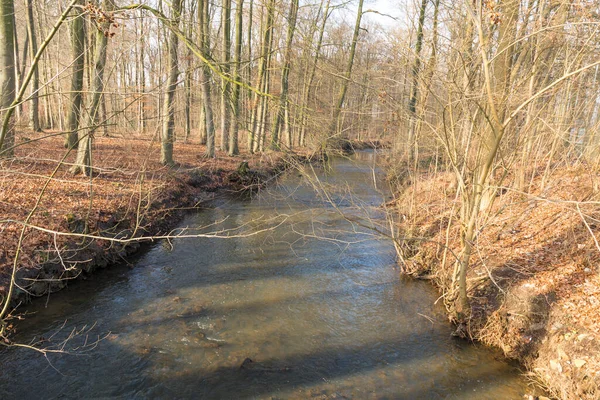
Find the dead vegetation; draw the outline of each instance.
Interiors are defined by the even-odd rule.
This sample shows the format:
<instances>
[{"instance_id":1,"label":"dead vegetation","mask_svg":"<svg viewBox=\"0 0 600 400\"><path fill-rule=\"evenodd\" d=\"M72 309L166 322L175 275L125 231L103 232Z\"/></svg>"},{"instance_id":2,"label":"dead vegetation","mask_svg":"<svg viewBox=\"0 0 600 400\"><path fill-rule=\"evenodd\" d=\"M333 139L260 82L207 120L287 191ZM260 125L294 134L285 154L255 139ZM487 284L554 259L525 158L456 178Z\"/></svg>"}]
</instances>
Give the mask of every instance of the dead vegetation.
<instances>
[{"instance_id":1,"label":"dead vegetation","mask_svg":"<svg viewBox=\"0 0 600 400\"><path fill-rule=\"evenodd\" d=\"M473 339L501 348L507 356L521 360L555 396L565 399L597 399L600 394L600 249L598 242L600 223L600 196L597 190L600 175L582 166L557 169L540 191L541 174L534 174L528 194L511 189L511 177L506 177L491 208L487 209L478 224L474 257L467 277L472 316L461 332ZM415 238L404 243L406 272L414 276L432 279L446 297L452 288L456 257L461 248L459 219L460 203L456 198L452 174L433 173L418 180L418 184L408 185L394 204L403 219L402 230L406 236Z\"/></svg>"},{"instance_id":2,"label":"dead vegetation","mask_svg":"<svg viewBox=\"0 0 600 400\"><path fill-rule=\"evenodd\" d=\"M186 210L198 207L213 196L217 190L235 192L255 189L286 166L284 153L274 153L231 157L218 153L216 158L204 158L205 147L196 143L175 143L178 165L173 169L162 166L159 162L160 143L142 139L99 137L95 140L93 156L94 173L92 177L74 176L68 171L76 155L63 148L63 136L46 133L33 134L29 133L17 135L17 146L14 159L2 161L0 172L0 237L3 244L0 256L0 300L6 294L23 224L31 210L39 203L28 224L22 243L17 268L17 292L13 300L14 305L30 296L37 296L63 288L70 279L121 260L140 246L137 242L120 243L92 238L101 237L122 239L169 233L174 224ZM247 167L243 173L238 170L244 162Z\"/></svg>"}]
</instances>

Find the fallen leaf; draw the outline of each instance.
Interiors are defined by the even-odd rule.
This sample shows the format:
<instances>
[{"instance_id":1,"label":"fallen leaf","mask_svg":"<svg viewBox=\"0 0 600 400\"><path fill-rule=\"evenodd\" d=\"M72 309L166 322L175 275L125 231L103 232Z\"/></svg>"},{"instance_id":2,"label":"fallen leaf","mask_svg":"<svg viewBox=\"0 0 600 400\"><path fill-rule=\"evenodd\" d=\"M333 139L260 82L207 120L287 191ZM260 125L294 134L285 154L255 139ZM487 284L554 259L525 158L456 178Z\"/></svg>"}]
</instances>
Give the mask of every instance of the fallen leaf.
<instances>
[{"instance_id":1,"label":"fallen leaf","mask_svg":"<svg viewBox=\"0 0 600 400\"><path fill-rule=\"evenodd\" d=\"M550 363L550 368L559 372L560 373L562 373L562 365L556 360L550 360L549 365Z\"/></svg>"}]
</instances>

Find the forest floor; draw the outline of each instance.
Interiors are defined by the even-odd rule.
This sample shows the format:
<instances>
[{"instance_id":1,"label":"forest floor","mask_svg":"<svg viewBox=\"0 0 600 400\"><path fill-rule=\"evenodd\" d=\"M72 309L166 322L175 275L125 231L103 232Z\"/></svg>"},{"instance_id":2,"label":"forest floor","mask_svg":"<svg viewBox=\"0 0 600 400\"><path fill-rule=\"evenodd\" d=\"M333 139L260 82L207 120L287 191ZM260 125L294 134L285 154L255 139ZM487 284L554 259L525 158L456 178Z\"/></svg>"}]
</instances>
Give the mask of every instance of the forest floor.
<instances>
[{"instance_id":1,"label":"forest floor","mask_svg":"<svg viewBox=\"0 0 600 400\"><path fill-rule=\"evenodd\" d=\"M582 166L572 167L557 166L542 185L543 169L535 172L526 193L512 189L509 175L482 221L468 277L468 284L471 297L472 317L467 331L473 339L501 348L508 357L519 359L532 372L532 377L544 384L555 397L563 399L600 399L600 244L600 195L598 190L600 175ZM459 225L456 221L460 208L450 174L431 173L418 180L418 184L408 185L394 204L405 219L404 228L414 237L425 237L427 241L414 241L405 266L411 274L433 280L443 293L448 293L454 270L453 254L460 253Z\"/></svg>"},{"instance_id":2,"label":"forest floor","mask_svg":"<svg viewBox=\"0 0 600 400\"><path fill-rule=\"evenodd\" d=\"M48 132L37 134L27 132L17 133L15 158L0 163L0 243L0 305L6 294L16 254L19 250L17 277L18 286L13 304L63 288L69 280L85 276L94 270L122 260L141 246L137 241L119 242L91 238L85 235L120 239L135 238L168 234L187 210L198 208L206 201L214 198L216 194L247 192L259 188L288 166L291 160L300 160L303 156L275 152L259 155L246 154L230 157L220 151L214 159L203 157L206 147L197 143L175 142L174 154L177 164L175 168L164 167L159 162L160 145L155 141L132 138L97 137L94 143L93 156L94 173L92 178L69 173L69 169L75 158L74 150L69 153L63 146L63 137ZM249 171L241 173L237 170L243 161L248 161ZM19 239L24 225L27 225L20 244Z\"/></svg>"}]
</instances>

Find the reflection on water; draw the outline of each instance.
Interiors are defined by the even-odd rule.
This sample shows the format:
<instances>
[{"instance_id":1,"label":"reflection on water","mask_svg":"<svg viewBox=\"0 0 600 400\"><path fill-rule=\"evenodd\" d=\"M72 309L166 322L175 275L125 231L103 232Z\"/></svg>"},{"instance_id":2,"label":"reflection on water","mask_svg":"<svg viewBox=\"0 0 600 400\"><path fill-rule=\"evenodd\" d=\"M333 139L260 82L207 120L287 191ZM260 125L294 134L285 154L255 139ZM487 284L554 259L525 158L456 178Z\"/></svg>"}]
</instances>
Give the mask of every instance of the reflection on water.
<instances>
[{"instance_id":1,"label":"reflection on water","mask_svg":"<svg viewBox=\"0 0 600 400\"><path fill-rule=\"evenodd\" d=\"M57 333L53 341L66 336L74 329L96 324L89 335L71 340L68 349L111 333L92 350L45 357L24 349L0 353L0 395L4 398L80 398L84 397L199 398L296 398L517 399L530 390L518 371L489 350L451 339L442 308L433 305L437 294L425 283L400 280L391 244L368 229L379 215L376 207L384 198L374 187L372 165L375 154L366 152L352 160L336 159L329 174L290 176L252 201L222 200L182 222L182 227L204 226L223 220L219 227L239 236L227 239L205 238L180 239L150 249L135 260L135 268L116 267L53 296L47 309L40 301L29 309L40 315L21 324L20 340ZM286 221L278 227L253 236L243 234L274 225ZM343 188L327 194L320 189ZM343 189L349 185L352 194Z\"/></svg>"}]
</instances>

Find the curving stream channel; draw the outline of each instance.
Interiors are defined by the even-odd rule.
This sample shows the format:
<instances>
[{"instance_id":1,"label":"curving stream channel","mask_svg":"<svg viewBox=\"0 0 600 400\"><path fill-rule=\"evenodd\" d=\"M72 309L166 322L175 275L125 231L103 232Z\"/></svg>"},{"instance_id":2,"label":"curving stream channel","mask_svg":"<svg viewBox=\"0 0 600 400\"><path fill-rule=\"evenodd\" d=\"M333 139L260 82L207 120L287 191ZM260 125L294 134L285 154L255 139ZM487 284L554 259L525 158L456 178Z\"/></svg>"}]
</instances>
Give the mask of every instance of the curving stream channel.
<instances>
[{"instance_id":1,"label":"curving stream channel","mask_svg":"<svg viewBox=\"0 0 600 400\"><path fill-rule=\"evenodd\" d=\"M48 398L271 398L518 399L532 391L518 369L491 350L453 339L442 308L433 304L438 296L430 284L400 279L392 244L368 228L379 216L377 209L385 197L373 187L375 152L362 152L351 159L334 158L330 172L318 171L316 175L292 173L252 200L217 199L207 209L186 217L180 227L196 227L185 234L219 231L230 238L183 238L156 244L132 261L135 267L114 267L51 296L49 303L38 301L26 310L38 314L20 323L19 339L24 342L41 336L56 343L81 330L63 347L69 354L49 354L47 358L30 350L20 349L0 352L0 399Z\"/></svg>"}]
</instances>

